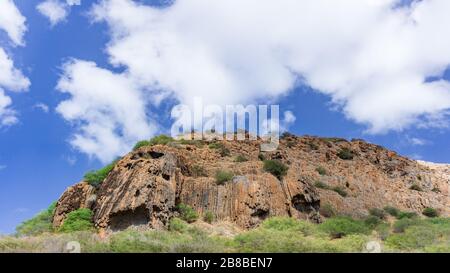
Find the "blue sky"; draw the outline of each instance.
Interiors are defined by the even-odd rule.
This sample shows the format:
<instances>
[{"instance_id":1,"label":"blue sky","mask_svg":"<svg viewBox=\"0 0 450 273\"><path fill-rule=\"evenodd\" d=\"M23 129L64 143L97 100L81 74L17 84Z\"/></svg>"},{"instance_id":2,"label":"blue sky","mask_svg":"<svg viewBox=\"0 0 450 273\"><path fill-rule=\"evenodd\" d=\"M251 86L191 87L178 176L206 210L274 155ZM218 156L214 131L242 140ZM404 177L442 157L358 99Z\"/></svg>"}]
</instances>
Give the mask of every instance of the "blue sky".
<instances>
[{"instance_id":1,"label":"blue sky","mask_svg":"<svg viewBox=\"0 0 450 273\"><path fill-rule=\"evenodd\" d=\"M144 82L138 89L137 101L145 100L143 113L146 120L157 119L150 132L135 132L126 126L127 119L116 121L121 126L113 129L114 138L108 137L94 144L116 143L117 138L122 148L117 153L123 152L138 136L168 131L171 123L169 110L177 102L186 99L183 94L192 95L192 86L202 86L202 80L193 82L180 74L168 74L167 79L157 70L141 79L140 68L135 62L120 60L113 66L110 58L127 58L133 54L114 51L114 46L122 50L120 38L116 40L111 39L121 27L129 27L128 33L136 33L136 39L148 34L140 27L135 29L133 24L118 27L108 14L94 22L89 14L93 1L81 1L81 5L66 6L68 13L64 19L51 26L48 18L39 12L36 7L42 0L14 0L15 5L26 20L27 29L23 37L25 44L21 46L13 45L5 31L0 30L0 45L31 84L27 92L11 92L5 87L5 93L10 99L18 122L7 126L0 126L0 233L12 233L17 224L29 218L58 198L65 188L81 180L86 171L101 167L111 154L104 154L88 145L95 134L87 131L83 124L93 124L102 128L108 124L96 124L85 115L79 113L72 119L67 116L68 111L57 107L64 101L78 102L70 99L80 94L78 90L96 92L85 88L85 80L69 72L65 64L83 60L95 63L95 68L79 67L100 74L93 74L92 85L108 70L119 83L139 79L139 83ZM448 120L445 105L429 110L440 119L431 121L425 104L423 112L412 112L407 108L408 120L404 118L406 114L394 111L404 104L413 103L415 93L410 97L405 97L393 108L384 108L379 111L393 111L381 119L357 107L350 107L354 101L360 101L360 96L352 97L346 95L341 86L323 85L317 82L322 74L315 75L316 70L308 69L293 83L288 80L284 82L285 74L272 59L264 63L275 68L255 72L247 67L258 67L250 55L248 63L237 61L229 65L230 69L241 69L249 81L243 84L238 76L231 86L237 86L236 95L246 89L250 95L241 98L245 102L277 102L282 112L291 111L297 119L290 126L290 131L297 134L359 138L382 145L410 157L436 162L450 162L449 130L445 127ZM450 80L450 74L442 64L434 64L437 72L429 73L417 68L428 81L438 82ZM163 96L161 104L153 103L165 87L182 86L171 94ZM241 59L239 54L234 56L230 46L220 50L228 60ZM113 99L111 108L133 112L133 105L122 105ZM200 75L208 76L209 67L201 68L202 63L196 63L192 70ZM109 117L110 113L97 112L96 103L83 111L92 111L95 117ZM156 29L170 26L161 15L155 19ZM242 46L253 46L253 41L257 41L257 47L268 41L258 36ZM64 76L68 77L65 94L56 87ZM292 66L291 70L304 69L303 64L282 60ZM273 90L261 90L260 83L274 86ZM230 102L218 86L218 94L226 103ZM84 142L72 142L77 133L81 135ZM142 7L136 7L120 20L133 17L131 13ZM143 116L138 114L133 119L139 126ZM157 80L158 84L146 84L147 77ZM432 90L428 92L440 92L448 97L449 90ZM426 53L424 58L420 60L424 67L429 64ZM297 46L297 41L287 39L284 43ZM343 74L349 82L360 80ZM281 83L269 80L279 76ZM48 106L48 113L37 105ZM139 1L146 4L153 4L157 1ZM372 86L361 86L362 89L372 90ZM191 9L187 6L178 9L185 8L188 15ZM118 131L125 132L124 141ZM173 78L180 80L175 84L171 83ZM179 67L186 67L181 59ZM158 34L167 34L163 28ZM199 38L198 43L208 43ZM324 57L334 57L325 52ZM398 115L398 120L388 118ZM180 54L179 59L188 57ZM414 102L413 106L423 106ZM357 118L365 115L365 119ZM125 0L117 2L132 2Z\"/></svg>"}]
</instances>

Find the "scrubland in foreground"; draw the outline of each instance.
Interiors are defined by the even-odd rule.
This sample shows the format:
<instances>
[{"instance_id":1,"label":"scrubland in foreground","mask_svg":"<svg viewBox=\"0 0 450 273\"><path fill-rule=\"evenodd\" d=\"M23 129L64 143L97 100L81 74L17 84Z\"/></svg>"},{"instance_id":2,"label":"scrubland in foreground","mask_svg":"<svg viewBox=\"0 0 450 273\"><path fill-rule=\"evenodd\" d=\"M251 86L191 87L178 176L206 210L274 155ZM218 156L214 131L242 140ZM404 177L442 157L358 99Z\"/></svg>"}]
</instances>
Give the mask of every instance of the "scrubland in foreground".
<instances>
[{"instance_id":1,"label":"scrubland in foreground","mask_svg":"<svg viewBox=\"0 0 450 273\"><path fill-rule=\"evenodd\" d=\"M231 253L242 252L278 252L287 253L326 252L330 253L349 252L366 252L365 246L369 241L376 241L382 245L382 252L450 252L450 218L430 218L406 217L399 219L389 217L382 219L373 215L363 219L354 219L342 216L329 218L323 224L314 224L304 221L291 218L282 218L276 217L265 220L258 228L247 231L243 231L229 224L219 222L212 224L200 221L190 224L178 218L172 219L168 231L146 230L134 228L101 236L91 229L83 231L45 233L33 236L10 236L0 238L0 252L69 252L68 242L74 241L80 244L82 252L120 253L125 252L141 253L182 252L186 253L217 252Z\"/></svg>"}]
</instances>

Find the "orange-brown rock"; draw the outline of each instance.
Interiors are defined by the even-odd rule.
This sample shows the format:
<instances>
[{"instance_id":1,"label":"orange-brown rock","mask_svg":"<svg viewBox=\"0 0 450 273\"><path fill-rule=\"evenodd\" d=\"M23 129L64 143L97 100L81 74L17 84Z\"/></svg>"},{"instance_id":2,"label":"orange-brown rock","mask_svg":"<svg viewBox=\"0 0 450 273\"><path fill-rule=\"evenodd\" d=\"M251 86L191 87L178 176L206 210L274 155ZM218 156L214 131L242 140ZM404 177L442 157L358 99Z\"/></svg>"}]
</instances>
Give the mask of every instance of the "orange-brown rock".
<instances>
[{"instance_id":1,"label":"orange-brown rock","mask_svg":"<svg viewBox=\"0 0 450 273\"><path fill-rule=\"evenodd\" d=\"M64 220L66 215L71 212L80 208L92 208L95 203L96 196L95 193L95 188L85 182L81 182L66 189L66 190L60 198L57 203L53 219L53 226L58 227L62 224Z\"/></svg>"},{"instance_id":2,"label":"orange-brown rock","mask_svg":"<svg viewBox=\"0 0 450 273\"><path fill-rule=\"evenodd\" d=\"M123 157L95 193L97 197L93 206L96 227L118 230L131 226L142 225L154 228L165 228L170 218L177 215L176 206L181 203L190 205L201 215L208 211L213 213L218 220L231 221L244 228L252 228L269 216L288 216L319 221L321 217L318 212L321 205L329 204L340 213L355 216L366 216L369 209L391 205L403 210L414 211L420 214L425 207L433 207L445 216L450 216L449 176L436 169L401 156L382 147L359 140L348 141L343 139L285 135L277 151L262 153L265 158L279 160L289 167L287 175L281 180L263 170L263 163L260 159L259 145L261 141L222 141L223 146L230 151L230 156L208 147L208 142L194 142L188 145L177 142L164 146L143 147ZM59 200L54 223L57 227L66 213L78 205L86 206L85 201L93 194L92 190L69 189ZM215 173L221 169L234 173L234 178L222 185L216 184ZM340 159L340 152L344 149L350 150L354 159ZM328 186L324 189L315 187L318 181ZM237 155L245 157L248 161L236 162ZM412 185L418 186L422 191L411 189ZM318 167L322 169L320 175Z\"/></svg>"}]
</instances>

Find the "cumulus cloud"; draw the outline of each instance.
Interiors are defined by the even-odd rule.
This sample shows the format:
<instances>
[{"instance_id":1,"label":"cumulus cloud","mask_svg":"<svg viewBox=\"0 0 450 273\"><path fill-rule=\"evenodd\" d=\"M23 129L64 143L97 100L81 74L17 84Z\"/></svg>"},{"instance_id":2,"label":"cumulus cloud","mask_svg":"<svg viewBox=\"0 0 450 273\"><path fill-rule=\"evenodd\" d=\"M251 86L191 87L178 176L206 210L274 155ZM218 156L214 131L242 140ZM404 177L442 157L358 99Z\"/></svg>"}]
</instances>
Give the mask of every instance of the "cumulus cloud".
<instances>
[{"instance_id":1,"label":"cumulus cloud","mask_svg":"<svg viewBox=\"0 0 450 273\"><path fill-rule=\"evenodd\" d=\"M146 99L134 88L134 84L125 75L115 74L105 69L100 68L94 63L74 59L65 64L63 70L63 75L56 88L62 92L70 94L71 98L59 104L57 110L65 119L73 123L77 127L77 132L70 141L73 146L91 156L95 156L105 163L115 157L128 152L130 147L138 140L146 139L155 131L149 124L146 114L145 103Z\"/></svg>"},{"instance_id":2,"label":"cumulus cloud","mask_svg":"<svg viewBox=\"0 0 450 273\"><path fill-rule=\"evenodd\" d=\"M69 0L65 1L55 0L45 0L36 7L38 11L49 19L51 26L54 26L61 22L65 20L68 15L70 11L71 6L76 5L80 5L82 1L78 0Z\"/></svg>"},{"instance_id":3,"label":"cumulus cloud","mask_svg":"<svg viewBox=\"0 0 450 273\"><path fill-rule=\"evenodd\" d=\"M300 84L307 85L332 97L334 101L351 120L367 125L371 132L378 133L393 129L402 130L429 116L438 114L450 108L450 85L444 80L425 82L429 76L441 76L450 62L450 35L447 27L450 23L450 2L445 0L417 1L410 5L398 6L399 0L347 0L343 1L321 0L242 1L236 0L207 1L203 0L177 1L170 7L163 9L148 6L127 0L104 1L93 9L95 20L107 22L111 28L112 40L107 49L113 64L126 66L140 83L160 89L171 90L180 101L187 102L195 95L204 97L205 101L231 103L251 101L257 98L274 97L285 93Z\"/></svg>"},{"instance_id":4,"label":"cumulus cloud","mask_svg":"<svg viewBox=\"0 0 450 273\"><path fill-rule=\"evenodd\" d=\"M26 19L20 12L17 8L12 0L2 0L0 3L0 29L3 29L8 35L13 42L17 45L24 45L23 36L27 29L25 23Z\"/></svg>"},{"instance_id":5,"label":"cumulus cloud","mask_svg":"<svg viewBox=\"0 0 450 273\"><path fill-rule=\"evenodd\" d=\"M15 68L13 61L8 55L4 48L0 46L0 127L12 125L18 122L16 112L11 107L12 101L10 97L6 95L5 90L18 92L27 90L31 82L23 75L21 71ZM23 36L26 30L25 19L11 0L5 0L0 2L0 30L4 30L8 35L14 45L24 45Z\"/></svg>"},{"instance_id":6,"label":"cumulus cloud","mask_svg":"<svg viewBox=\"0 0 450 273\"><path fill-rule=\"evenodd\" d=\"M141 2L126 0L104 0L94 6L91 12L93 20L97 22L106 22L109 27L111 39L106 48L110 63L125 70L124 74L113 74L114 77L125 78L128 85L148 98L174 98L184 104L192 105L192 98L201 96L205 104L245 104L260 100L275 99L302 85L307 86L330 97L347 118L364 125L369 133L383 133L393 129L399 131L414 126L446 126L450 107L450 82L440 78L450 63L450 15L450 0L432 0L414 1L406 6L402 0L281 0L277 1L261 0L200 0L178 1L164 8L146 5ZM103 92L92 88L92 92ZM439 80L427 81L432 77Z\"/></svg>"}]
</instances>

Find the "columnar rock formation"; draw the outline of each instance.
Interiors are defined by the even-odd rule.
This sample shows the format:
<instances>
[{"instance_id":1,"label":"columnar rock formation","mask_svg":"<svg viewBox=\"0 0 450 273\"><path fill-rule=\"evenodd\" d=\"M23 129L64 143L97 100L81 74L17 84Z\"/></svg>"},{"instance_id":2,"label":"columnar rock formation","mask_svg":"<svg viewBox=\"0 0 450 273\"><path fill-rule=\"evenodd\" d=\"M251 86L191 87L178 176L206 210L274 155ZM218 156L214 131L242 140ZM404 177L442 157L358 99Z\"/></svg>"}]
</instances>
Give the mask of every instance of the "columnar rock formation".
<instances>
[{"instance_id":1,"label":"columnar rock formation","mask_svg":"<svg viewBox=\"0 0 450 273\"><path fill-rule=\"evenodd\" d=\"M54 219L54 226L59 226L67 213L80 207L93 208L95 225L100 228L119 230L138 225L165 229L171 217L177 216L177 205L181 203L191 205L201 216L208 211L213 213L218 220L231 221L244 228L253 228L269 216L289 216L319 222L323 218L319 214L320 205L330 204L337 212L357 217L367 215L370 208L382 208L387 205L419 213L426 207L437 208L442 215L450 216L449 183L448 170L437 169L401 156L382 147L359 140L348 141L334 138L300 137L286 135L282 138L279 148L275 152L259 153L260 141L220 141L231 155L224 154L218 149L209 148L207 144L212 142L193 142L189 144L174 143L141 148L128 154L121 159L98 189L83 182L69 188L59 199ZM289 167L287 174L281 180L263 170L262 156L267 159L279 160ZM215 175L218 170L227 170L234 174L234 179L223 184L216 183ZM351 158L341 159L343 150L350 152ZM239 155L249 160L244 162L236 162L235 158ZM328 185L319 189L314 185Z\"/></svg>"}]
</instances>

